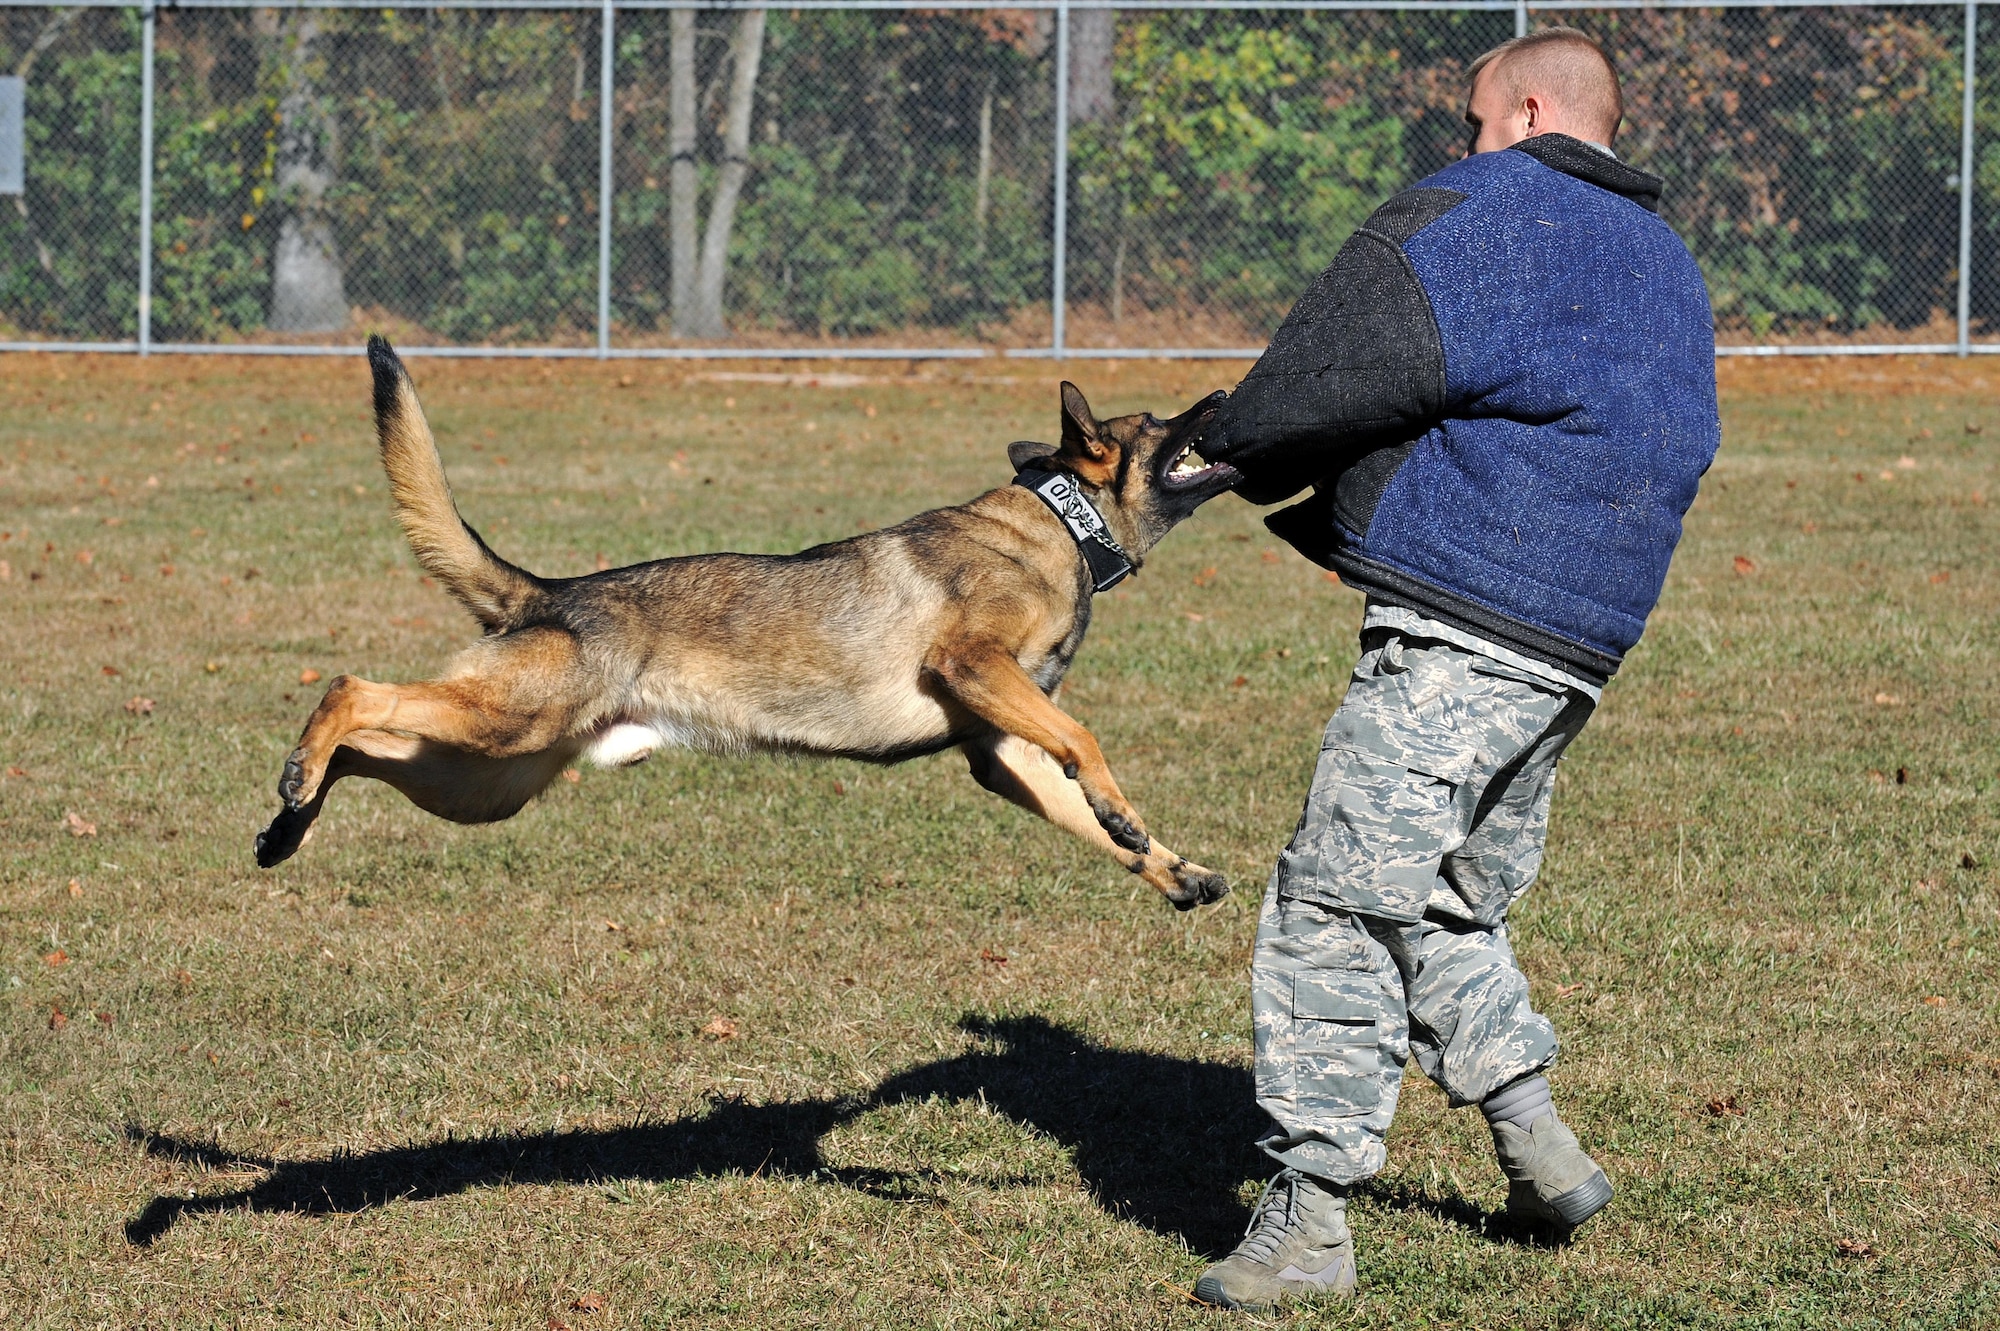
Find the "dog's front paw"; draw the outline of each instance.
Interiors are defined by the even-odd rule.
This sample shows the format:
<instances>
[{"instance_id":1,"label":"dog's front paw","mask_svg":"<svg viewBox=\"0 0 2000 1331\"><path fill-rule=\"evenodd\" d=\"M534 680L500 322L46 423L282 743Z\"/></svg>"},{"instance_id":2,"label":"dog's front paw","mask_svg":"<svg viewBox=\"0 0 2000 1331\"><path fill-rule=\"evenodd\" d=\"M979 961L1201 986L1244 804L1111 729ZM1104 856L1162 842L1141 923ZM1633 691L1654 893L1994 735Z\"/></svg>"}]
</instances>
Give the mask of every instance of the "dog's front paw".
<instances>
[{"instance_id":1,"label":"dog's front paw","mask_svg":"<svg viewBox=\"0 0 2000 1331\"><path fill-rule=\"evenodd\" d=\"M1225 876L1185 860L1179 860L1171 868L1175 889L1165 892L1166 897L1178 911L1187 911L1199 905L1213 904L1229 894L1231 888Z\"/></svg>"},{"instance_id":2,"label":"dog's front paw","mask_svg":"<svg viewBox=\"0 0 2000 1331\"><path fill-rule=\"evenodd\" d=\"M1151 847L1150 837L1135 820L1115 811L1097 812L1097 821L1117 846L1140 855L1149 854Z\"/></svg>"}]
</instances>

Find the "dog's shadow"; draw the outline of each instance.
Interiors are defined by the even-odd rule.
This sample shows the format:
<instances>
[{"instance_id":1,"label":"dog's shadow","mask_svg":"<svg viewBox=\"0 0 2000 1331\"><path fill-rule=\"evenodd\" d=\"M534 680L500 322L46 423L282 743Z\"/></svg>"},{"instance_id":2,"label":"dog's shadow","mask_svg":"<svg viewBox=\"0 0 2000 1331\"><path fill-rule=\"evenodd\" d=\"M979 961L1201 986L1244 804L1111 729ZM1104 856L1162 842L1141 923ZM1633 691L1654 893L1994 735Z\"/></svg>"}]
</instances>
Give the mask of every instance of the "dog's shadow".
<instances>
[{"instance_id":1,"label":"dog's shadow","mask_svg":"<svg viewBox=\"0 0 2000 1331\"><path fill-rule=\"evenodd\" d=\"M841 1167L824 1159L820 1139L829 1131L877 1108L926 1099L976 1100L1063 1145L1095 1198L1112 1212L1210 1254L1232 1246L1247 1219L1242 1187L1269 1170L1253 1143L1269 1122L1256 1107L1247 1068L1107 1047L1070 1028L1036 1017L966 1018L959 1024L975 1041L968 1053L899 1073L866 1095L754 1105L726 1099L674 1121L617 1128L482 1137L301 1160L263 1161L129 1127L126 1132L150 1154L220 1167L256 1166L268 1171L254 1186L215 1195L155 1197L125 1228L131 1243L150 1246L185 1215L243 1209L268 1212L347 1213L496 1185L679 1179L758 1171L834 1181L883 1196L923 1195L930 1187L928 1175Z\"/></svg>"}]
</instances>

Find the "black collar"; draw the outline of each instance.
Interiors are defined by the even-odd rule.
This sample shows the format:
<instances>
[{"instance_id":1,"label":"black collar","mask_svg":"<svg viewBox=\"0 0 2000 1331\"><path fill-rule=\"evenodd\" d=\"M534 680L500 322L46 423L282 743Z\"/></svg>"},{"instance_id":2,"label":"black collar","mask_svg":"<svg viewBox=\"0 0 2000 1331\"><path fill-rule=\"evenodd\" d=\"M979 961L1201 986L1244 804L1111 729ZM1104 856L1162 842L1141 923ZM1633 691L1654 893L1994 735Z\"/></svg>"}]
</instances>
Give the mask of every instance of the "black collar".
<instances>
[{"instance_id":1,"label":"black collar","mask_svg":"<svg viewBox=\"0 0 2000 1331\"><path fill-rule=\"evenodd\" d=\"M1033 492L1061 519L1088 567L1095 593L1106 591L1134 572L1137 566L1113 535L1103 517L1072 476L1065 473L1024 468L1012 482Z\"/></svg>"},{"instance_id":2,"label":"black collar","mask_svg":"<svg viewBox=\"0 0 2000 1331\"><path fill-rule=\"evenodd\" d=\"M1544 165L1628 199L1654 213L1658 212L1664 183L1660 178L1639 170L1602 151L1568 135L1549 133L1521 140L1509 149L1522 152Z\"/></svg>"}]
</instances>

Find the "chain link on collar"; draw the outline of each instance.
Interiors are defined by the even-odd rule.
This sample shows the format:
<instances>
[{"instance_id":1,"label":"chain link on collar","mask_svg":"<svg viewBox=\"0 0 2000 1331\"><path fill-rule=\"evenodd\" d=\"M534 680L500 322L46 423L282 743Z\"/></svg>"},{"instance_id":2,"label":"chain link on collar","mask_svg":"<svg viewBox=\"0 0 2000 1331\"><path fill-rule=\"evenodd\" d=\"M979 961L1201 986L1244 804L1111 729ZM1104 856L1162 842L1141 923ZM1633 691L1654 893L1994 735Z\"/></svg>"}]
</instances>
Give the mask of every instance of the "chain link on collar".
<instances>
[{"instance_id":1,"label":"chain link on collar","mask_svg":"<svg viewBox=\"0 0 2000 1331\"><path fill-rule=\"evenodd\" d=\"M1012 482L1035 493L1062 521L1086 563L1096 592L1107 591L1135 571L1136 565L1111 532L1102 515L1070 474L1029 468L1018 473Z\"/></svg>"}]
</instances>

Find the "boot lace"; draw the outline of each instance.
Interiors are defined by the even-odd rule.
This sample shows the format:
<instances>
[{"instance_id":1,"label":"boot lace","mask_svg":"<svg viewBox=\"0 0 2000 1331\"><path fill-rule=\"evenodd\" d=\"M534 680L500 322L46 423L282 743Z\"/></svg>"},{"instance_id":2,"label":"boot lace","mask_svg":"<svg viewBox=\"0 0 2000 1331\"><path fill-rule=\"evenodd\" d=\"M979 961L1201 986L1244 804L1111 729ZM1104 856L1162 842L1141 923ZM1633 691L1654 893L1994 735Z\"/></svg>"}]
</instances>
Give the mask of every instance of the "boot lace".
<instances>
[{"instance_id":1,"label":"boot lace","mask_svg":"<svg viewBox=\"0 0 2000 1331\"><path fill-rule=\"evenodd\" d=\"M1268 1262L1297 1227L1299 1175L1289 1169L1281 1172L1267 1183L1260 1195L1244 1238L1237 1248L1237 1255L1262 1263Z\"/></svg>"}]
</instances>

